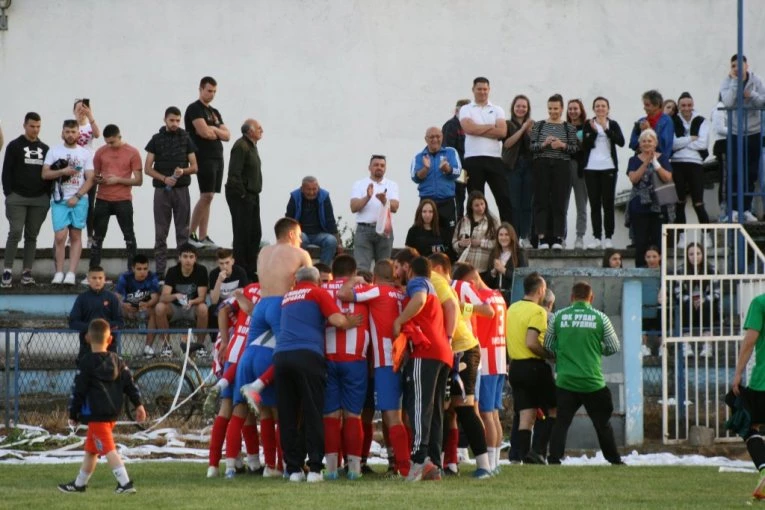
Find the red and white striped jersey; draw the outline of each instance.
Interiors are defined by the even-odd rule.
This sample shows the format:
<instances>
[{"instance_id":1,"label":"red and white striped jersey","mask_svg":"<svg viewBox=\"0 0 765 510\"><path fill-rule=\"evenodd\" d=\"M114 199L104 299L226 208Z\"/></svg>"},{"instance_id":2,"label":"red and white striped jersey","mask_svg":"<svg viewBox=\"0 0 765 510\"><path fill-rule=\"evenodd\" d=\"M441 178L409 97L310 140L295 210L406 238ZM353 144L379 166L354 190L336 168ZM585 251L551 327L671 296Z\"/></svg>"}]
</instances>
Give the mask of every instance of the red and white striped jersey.
<instances>
[{"instance_id":1,"label":"red and white striped jersey","mask_svg":"<svg viewBox=\"0 0 765 510\"><path fill-rule=\"evenodd\" d=\"M354 287L355 302L344 302L337 298L337 293L347 280L347 278L340 278L321 285L335 300L342 313L346 313L363 316L362 322L358 327L346 330L327 325L325 332L325 355L328 360L338 362L345 362L362 360L366 359L366 354L369 341L369 310L366 302L378 296L380 290L374 285L358 285Z\"/></svg>"},{"instance_id":2,"label":"red and white striped jersey","mask_svg":"<svg viewBox=\"0 0 765 510\"><path fill-rule=\"evenodd\" d=\"M491 305L495 312L493 318L481 316L476 316L476 331L481 347L481 375L490 375L505 374L507 370L506 355L506 346L505 319L507 308L505 301L500 291L491 289L478 290L479 296L483 302Z\"/></svg>"},{"instance_id":3,"label":"red and white striped jersey","mask_svg":"<svg viewBox=\"0 0 765 510\"><path fill-rule=\"evenodd\" d=\"M392 354L393 332L393 324L396 318L400 315L403 308L403 302L406 296L402 291L395 287L387 285L378 285L379 295L368 302L370 317L370 328L374 359L374 368L393 365Z\"/></svg>"},{"instance_id":4,"label":"red and white striped jersey","mask_svg":"<svg viewBox=\"0 0 765 510\"><path fill-rule=\"evenodd\" d=\"M480 305L484 303L474 287L470 282L461 280L453 280L451 284L458 296L461 305L467 304L476 305ZM471 332L476 336L476 314L472 314L469 320L465 321Z\"/></svg>"},{"instance_id":5,"label":"red and white striped jersey","mask_svg":"<svg viewBox=\"0 0 765 510\"><path fill-rule=\"evenodd\" d=\"M229 324L234 324L233 331L229 328L229 341L225 360L231 363L237 363L243 352L246 345L249 329L251 313L245 313L240 309L239 305L234 296L231 296L224 302L229 305L232 312L236 314L235 323L229 315ZM260 287L258 283L253 283L246 286L243 290L243 295L255 305L260 299Z\"/></svg>"}]
</instances>

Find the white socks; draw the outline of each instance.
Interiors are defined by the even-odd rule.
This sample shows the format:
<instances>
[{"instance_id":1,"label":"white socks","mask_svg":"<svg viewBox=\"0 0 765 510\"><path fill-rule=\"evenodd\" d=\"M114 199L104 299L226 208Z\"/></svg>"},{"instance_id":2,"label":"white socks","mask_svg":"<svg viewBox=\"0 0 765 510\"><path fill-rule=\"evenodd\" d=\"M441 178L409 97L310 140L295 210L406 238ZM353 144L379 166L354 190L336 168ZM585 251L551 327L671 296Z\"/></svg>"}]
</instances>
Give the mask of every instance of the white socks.
<instances>
[{"instance_id":1,"label":"white socks","mask_svg":"<svg viewBox=\"0 0 765 510\"><path fill-rule=\"evenodd\" d=\"M337 452L332 454L325 454L326 468L326 472L334 472L338 470L338 456Z\"/></svg>"},{"instance_id":2,"label":"white socks","mask_svg":"<svg viewBox=\"0 0 765 510\"><path fill-rule=\"evenodd\" d=\"M253 471L259 469L261 466L259 455L255 454L247 454L247 458L246 459L248 467Z\"/></svg>"},{"instance_id":3,"label":"white socks","mask_svg":"<svg viewBox=\"0 0 765 510\"><path fill-rule=\"evenodd\" d=\"M124 486L130 481L125 466L120 467L112 470L113 474L120 485Z\"/></svg>"},{"instance_id":4,"label":"white socks","mask_svg":"<svg viewBox=\"0 0 765 510\"><path fill-rule=\"evenodd\" d=\"M489 459L489 463L491 471L492 470L496 468L498 458L497 457L497 448L493 447L489 447L487 448L487 452Z\"/></svg>"},{"instance_id":5,"label":"white socks","mask_svg":"<svg viewBox=\"0 0 765 510\"><path fill-rule=\"evenodd\" d=\"M491 471L490 461L488 453L484 453L475 457L476 463L477 468L486 470L487 471Z\"/></svg>"},{"instance_id":6,"label":"white socks","mask_svg":"<svg viewBox=\"0 0 765 510\"><path fill-rule=\"evenodd\" d=\"M82 487L87 485L89 480L91 476L92 475L84 472L85 471L80 470L75 481L75 485L78 487Z\"/></svg>"}]
</instances>

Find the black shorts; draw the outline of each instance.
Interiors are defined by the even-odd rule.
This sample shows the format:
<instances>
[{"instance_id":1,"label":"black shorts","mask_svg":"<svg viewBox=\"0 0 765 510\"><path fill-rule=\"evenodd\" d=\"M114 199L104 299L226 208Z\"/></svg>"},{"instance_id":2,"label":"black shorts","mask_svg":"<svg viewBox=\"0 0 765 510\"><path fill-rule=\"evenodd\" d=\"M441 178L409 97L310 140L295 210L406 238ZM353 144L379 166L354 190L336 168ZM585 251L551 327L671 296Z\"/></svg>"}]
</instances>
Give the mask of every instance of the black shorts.
<instances>
[{"instance_id":1,"label":"black shorts","mask_svg":"<svg viewBox=\"0 0 765 510\"><path fill-rule=\"evenodd\" d=\"M515 411L520 412L521 410L538 408L549 409L556 407L556 389L551 367L541 359L524 359L522 360L512 360L510 365L509 378L512 390Z\"/></svg>"},{"instance_id":2,"label":"black shorts","mask_svg":"<svg viewBox=\"0 0 765 510\"><path fill-rule=\"evenodd\" d=\"M220 193L222 186L224 167L224 161L221 159L204 159L198 161L198 170L197 177L200 193Z\"/></svg>"},{"instance_id":3,"label":"black shorts","mask_svg":"<svg viewBox=\"0 0 765 510\"><path fill-rule=\"evenodd\" d=\"M756 390L746 387L748 388L742 388L742 394L744 397L746 404L745 404L751 416L752 425L758 424L759 425L765 424L765 391Z\"/></svg>"},{"instance_id":4,"label":"black shorts","mask_svg":"<svg viewBox=\"0 0 765 510\"><path fill-rule=\"evenodd\" d=\"M480 344L468 350L463 352L460 361L460 365L464 364L465 368L459 371L460 378L464 386L465 394L467 396L475 395L477 376L481 359ZM450 393L451 397L461 397L462 391L458 384L452 379L450 379Z\"/></svg>"}]
</instances>

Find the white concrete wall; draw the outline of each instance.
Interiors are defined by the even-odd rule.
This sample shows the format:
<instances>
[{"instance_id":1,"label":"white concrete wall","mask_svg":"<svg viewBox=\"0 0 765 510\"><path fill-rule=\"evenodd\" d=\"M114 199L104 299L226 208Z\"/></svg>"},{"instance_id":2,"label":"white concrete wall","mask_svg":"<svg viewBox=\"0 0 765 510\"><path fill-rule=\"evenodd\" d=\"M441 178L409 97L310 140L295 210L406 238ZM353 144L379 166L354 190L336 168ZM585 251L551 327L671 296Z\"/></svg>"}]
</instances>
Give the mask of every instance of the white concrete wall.
<instances>
[{"instance_id":1,"label":"white concrete wall","mask_svg":"<svg viewBox=\"0 0 765 510\"><path fill-rule=\"evenodd\" d=\"M51 145L59 142L61 120L70 117L73 98L89 96L99 124L118 123L126 141L141 149L162 123L164 109L171 104L184 108L196 98L199 78L210 74L220 82L215 104L234 135L245 117L259 118L266 132L260 146L264 172L263 215L265 239L273 239L271 225L283 214L289 193L305 174L314 174L332 194L337 214L349 221L348 199L352 180L365 176L370 153L388 155L388 176L401 184L402 206L395 218L396 245L401 245L415 209L418 194L407 173L411 156L422 148L425 128L449 119L455 99L470 96L471 80L481 74L492 80L492 100L507 109L515 93L530 95L534 119L545 118L545 100L551 93L583 98L588 110L595 95L604 95L611 100L612 115L626 131L642 112L641 92L656 87L669 98L689 89L705 116L712 108L736 42L736 2L732 0L572 0L392 1L378 2L327 0L300 1L102 0L15 0L8 13L10 29L0 34L0 117L6 140L19 136L24 113L32 109L43 116L42 139ZM755 73L765 66L765 33L758 29L765 21L765 2L748 0L745 49ZM135 193L137 238L140 247L153 246L152 189L147 181ZM222 195L213 202L211 237L220 243L231 243L229 213ZM118 247L123 243L116 221L112 221L106 245ZM39 246L52 245L52 227L46 221ZM623 173L629 151L621 151L620 189L628 185ZM8 224L0 221L0 246L5 244ZM196 183L192 184L192 201L197 199Z\"/></svg>"}]
</instances>

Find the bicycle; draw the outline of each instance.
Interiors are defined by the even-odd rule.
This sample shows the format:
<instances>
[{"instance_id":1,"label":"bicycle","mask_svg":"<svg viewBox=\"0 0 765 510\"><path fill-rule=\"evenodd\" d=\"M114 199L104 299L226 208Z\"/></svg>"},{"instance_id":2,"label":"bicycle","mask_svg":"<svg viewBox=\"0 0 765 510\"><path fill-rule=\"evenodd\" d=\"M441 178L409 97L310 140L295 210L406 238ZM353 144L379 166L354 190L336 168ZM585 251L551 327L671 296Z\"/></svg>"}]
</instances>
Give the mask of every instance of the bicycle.
<instances>
[{"instance_id":1,"label":"bicycle","mask_svg":"<svg viewBox=\"0 0 765 510\"><path fill-rule=\"evenodd\" d=\"M214 385L215 381L204 377L195 361L196 353L191 347L194 330L188 328L186 342L180 358L160 357L143 366L134 373L134 380L141 392L142 400L148 416L154 419L148 423L135 423L139 429L144 430L164 419L171 414L178 412L181 420L186 423L198 408L202 406L208 389ZM126 399L124 409L129 421L135 421L134 407L130 401ZM184 330L167 330L168 333L180 333Z\"/></svg>"}]
</instances>

